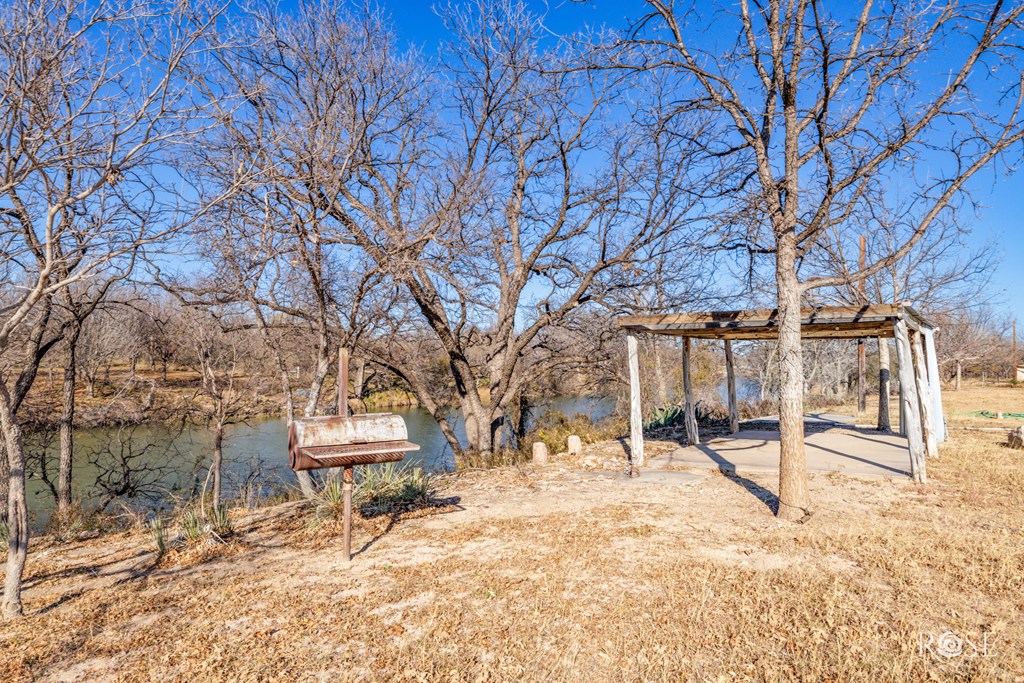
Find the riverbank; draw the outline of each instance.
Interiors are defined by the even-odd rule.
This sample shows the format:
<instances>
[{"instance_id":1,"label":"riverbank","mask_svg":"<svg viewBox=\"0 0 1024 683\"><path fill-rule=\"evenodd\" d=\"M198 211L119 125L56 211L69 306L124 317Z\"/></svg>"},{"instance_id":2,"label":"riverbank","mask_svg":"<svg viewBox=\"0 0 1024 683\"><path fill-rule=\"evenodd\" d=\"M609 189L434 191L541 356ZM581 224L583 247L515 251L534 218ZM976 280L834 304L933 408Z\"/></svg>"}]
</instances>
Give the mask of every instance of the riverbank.
<instances>
[{"instance_id":1,"label":"riverbank","mask_svg":"<svg viewBox=\"0 0 1024 683\"><path fill-rule=\"evenodd\" d=\"M1005 449L1003 434L961 431L929 466L930 483L818 473L809 479L816 513L803 524L778 523L758 492L770 494L778 483L771 472L736 478L700 473L674 483L622 479L613 465L624 462L619 441L593 445L579 459L560 458L546 468L512 467L435 479L431 505L397 515L357 519L352 564L341 560L337 528L309 526L310 512L299 502L234 515L235 536L212 552L157 562L151 534L140 530L65 545L39 544L29 556L25 619L0 625L0 680L190 680L535 680L1019 680L1024 670L1024 458ZM935 640L945 633L986 646L984 651L937 652ZM672 445L650 443L651 452Z\"/></svg>"}]
</instances>

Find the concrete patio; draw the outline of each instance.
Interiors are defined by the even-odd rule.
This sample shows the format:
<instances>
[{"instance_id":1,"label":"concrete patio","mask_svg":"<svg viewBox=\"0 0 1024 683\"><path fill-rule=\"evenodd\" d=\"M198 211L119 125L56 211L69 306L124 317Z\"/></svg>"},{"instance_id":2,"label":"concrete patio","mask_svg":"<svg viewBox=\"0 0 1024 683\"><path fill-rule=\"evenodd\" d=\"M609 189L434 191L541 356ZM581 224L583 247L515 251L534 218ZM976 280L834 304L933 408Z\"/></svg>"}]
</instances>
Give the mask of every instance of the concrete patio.
<instances>
[{"instance_id":1,"label":"concrete patio","mask_svg":"<svg viewBox=\"0 0 1024 683\"><path fill-rule=\"evenodd\" d=\"M820 417L816 420L812 418L807 421L814 424L815 430L809 430L805 437L807 465L810 472L836 472L860 476L911 477L911 471L907 437L882 433L875 430L824 420ZM779 432L755 429L744 429L730 436L715 438L696 446L681 447L669 453L650 458L647 466L654 468L681 467L719 470L724 472L765 471L777 471L779 462ZM770 422L772 418L761 418L758 423Z\"/></svg>"}]
</instances>

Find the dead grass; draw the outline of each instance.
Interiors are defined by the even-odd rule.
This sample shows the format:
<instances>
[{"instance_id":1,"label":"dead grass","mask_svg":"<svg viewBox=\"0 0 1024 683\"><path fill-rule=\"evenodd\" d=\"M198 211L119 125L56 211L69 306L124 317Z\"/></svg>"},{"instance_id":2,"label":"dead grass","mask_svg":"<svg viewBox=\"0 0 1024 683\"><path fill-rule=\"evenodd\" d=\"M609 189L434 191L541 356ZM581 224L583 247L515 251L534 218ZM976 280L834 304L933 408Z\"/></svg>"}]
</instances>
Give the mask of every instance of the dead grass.
<instances>
[{"instance_id":1,"label":"dead grass","mask_svg":"<svg viewBox=\"0 0 1024 683\"><path fill-rule=\"evenodd\" d=\"M309 533L301 504L280 505L236 520L236 541L219 556L166 563L147 573L149 537L139 534L36 549L29 562L26 618L0 625L0 681L56 680L179 681L249 680L480 681L537 680L634 681L1024 681L1024 456L1003 447L998 433L959 431L929 468L931 485L830 474L811 477L815 513L806 524L780 524L748 489L753 484L775 490L773 476L710 477L685 487L640 484L557 469L512 468L451 478L449 507L395 520L358 520L354 546L362 550L350 566L338 558L339 540ZM988 643L988 656L944 658L921 652L922 638L947 631Z\"/></svg>"},{"instance_id":2,"label":"dead grass","mask_svg":"<svg viewBox=\"0 0 1024 683\"><path fill-rule=\"evenodd\" d=\"M1008 383L985 385L965 382L959 392L953 390L948 387L943 387L943 402L946 421L950 427L1000 427L1011 428L1024 424L1024 420L1016 419L999 420L971 415L980 410L1008 413L1024 413L1024 385L1013 386ZM867 394L867 410L861 413L857 411L855 398L841 405L831 406L820 411L856 417L860 423L876 425L878 400L877 395ZM894 395L890 402L890 409L892 424L894 428L898 425L899 415L899 407L897 399Z\"/></svg>"}]
</instances>

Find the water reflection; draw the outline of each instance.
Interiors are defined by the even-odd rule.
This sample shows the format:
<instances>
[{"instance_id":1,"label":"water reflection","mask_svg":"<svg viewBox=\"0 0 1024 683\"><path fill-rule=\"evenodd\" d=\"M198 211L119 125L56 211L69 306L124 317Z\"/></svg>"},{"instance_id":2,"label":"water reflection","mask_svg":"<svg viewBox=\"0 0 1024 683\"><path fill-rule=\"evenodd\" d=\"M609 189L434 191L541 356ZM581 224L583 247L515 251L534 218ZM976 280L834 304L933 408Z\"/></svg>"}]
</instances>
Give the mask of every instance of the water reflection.
<instances>
[{"instance_id":1,"label":"water reflection","mask_svg":"<svg viewBox=\"0 0 1024 683\"><path fill-rule=\"evenodd\" d=\"M146 470L136 483L140 489L139 496L151 504L158 500L189 496L200 490L206 477L212 446L211 434L203 428L190 428L180 433L162 426L143 425L130 428L107 428L76 431L74 482L74 495L90 506L98 505L104 499L93 488L98 475L115 465L118 457L133 456L132 467ZM226 494L230 498L248 482L254 482L267 494L293 484L295 477L287 465L287 424L283 418L268 418L230 427L224 449ZM454 457L450 446L430 413L420 408L390 410L404 418L410 440L422 446L419 451L407 454L404 463L431 471L454 470ZM568 414L585 413L598 421L614 411L615 399L595 397L557 397L543 400L531 410L531 418L536 419L550 409ZM34 529L43 528L55 505L44 482L32 478L27 484ZM456 411L449 417L460 440L465 440L464 422ZM47 449L50 463L56 463L57 443L51 443Z\"/></svg>"}]
</instances>

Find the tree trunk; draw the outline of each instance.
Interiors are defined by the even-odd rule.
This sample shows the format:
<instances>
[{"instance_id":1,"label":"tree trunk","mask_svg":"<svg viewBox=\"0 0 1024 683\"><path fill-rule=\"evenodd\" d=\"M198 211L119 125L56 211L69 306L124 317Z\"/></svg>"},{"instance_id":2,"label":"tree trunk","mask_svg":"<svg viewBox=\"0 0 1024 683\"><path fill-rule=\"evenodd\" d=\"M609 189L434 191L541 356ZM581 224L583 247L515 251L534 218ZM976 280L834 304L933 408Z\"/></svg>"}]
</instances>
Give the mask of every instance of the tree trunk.
<instances>
[{"instance_id":1,"label":"tree trunk","mask_svg":"<svg viewBox=\"0 0 1024 683\"><path fill-rule=\"evenodd\" d=\"M22 614L23 610L21 596L22 582L29 541L29 533L26 496L25 461L21 429L13 412L11 398L0 377L0 429L7 455L8 473L8 526L9 536L3 599L0 610L5 618L11 618Z\"/></svg>"},{"instance_id":2,"label":"tree trunk","mask_svg":"<svg viewBox=\"0 0 1024 683\"><path fill-rule=\"evenodd\" d=\"M212 497L213 508L215 512L219 510L221 503L222 471L224 424L218 421L214 435L213 461L212 465L213 473L213 490Z\"/></svg>"},{"instance_id":3,"label":"tree trunk","mask_svg":"<svg viewBox=\"0 0 1024 683\"><path fill-rule=\"evenodd\" d=\"M356 371L354 375L353 398L359 399L363 399L365 387L365 376L366 363L365 359L360 358L356 360Z\"/></svg>"},{"instance_id":4,"label":"tree trunk","mask_svg":"<svg viewBox=\"0 0 1024 683\"><path fill-rule=\"evenodd\" d=\"M68 362L63 374L62 401L62 412L60 420L59 433L60 445L58 483L57 489L58 505L58 516L60 520L66 521L71 508L71 493L74 443L73 428L75 412L76 363L76 352L77 334L73 333L68 342Z\"/></svg>"},{"instance_id":5,"label":"tree trunk","mask_svg":"<svg viewBox=\"0 0 1024 683\"><path fill-rule=\"evenodd\" d=\"M494 434L492 429L490 412L480 402L473 400L472 393L462 397L461 405L465 423L467 440L470 449L482 455L489 461L494 448L493 438Z\"/></svg>"},{"instance_id":6,"label":"tree trunk","mask_svg":"<svg viewBox=\"0 0 1024 683\"><path fill-rule=\"evenodd\" d=\"M791 230L779 235L777 242L776 280L779 317L779 332L778 347L780 374L779 417L780 431L780 476L778 517L787 520L795 520L805 516L808 507L807 472L804 443L803 399L803 373L801 331L801 291L795 267L796 255L795 233Z\"/></svg>"},{"instance_id":7,"label":"tree trunk","mask_svg":"<svg viewBox=\"0 0 1024 683\"><path fill-rule=\"evenodd\" d=\"M877 429L882 432L891 432L891 425L889 401L890 393L890 361L889 348L887 339L878 337L879 359L879 403Z\"/></svg>"},{"instance_id":8,"label":"tree trunk","mask_svg":"<svg viewBox=\"0 0 1024 683\"><path fill-rule=\"evenodd\" d=\"M668 385L662 357L660 351L660 345L657 335L649 335L652 337L651 342L651 348L654 361L657 386L657 406L662 407L668 404Z\"/></svg>"},{"instance_id":9,"label":"tree trunk","mask_svg":"<svg viewBox=\"0 0 1024 683\"><path fill-rule=\"evenodd\" d=\"M962 361L958 360L956 362L955 386L954 391L961 391L962 369Z\"/></svg>"},{"instance_id":10,"label":"tree trunk","mask_svg":"<svg viewBox=\"0 0 1024 683\"><path fill-rule=\"evenodd\" d=\"M325 331L319 341L317 350L316 363L312 379L310 384L308 400L304 410L304 417L312 417L316 415L323 386L329 371L330 360L328 352L328 340Z\"/></svg>"}]
</instances>

